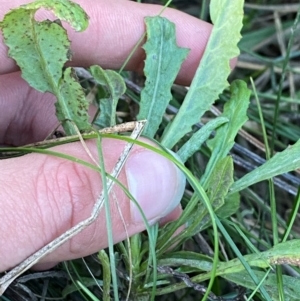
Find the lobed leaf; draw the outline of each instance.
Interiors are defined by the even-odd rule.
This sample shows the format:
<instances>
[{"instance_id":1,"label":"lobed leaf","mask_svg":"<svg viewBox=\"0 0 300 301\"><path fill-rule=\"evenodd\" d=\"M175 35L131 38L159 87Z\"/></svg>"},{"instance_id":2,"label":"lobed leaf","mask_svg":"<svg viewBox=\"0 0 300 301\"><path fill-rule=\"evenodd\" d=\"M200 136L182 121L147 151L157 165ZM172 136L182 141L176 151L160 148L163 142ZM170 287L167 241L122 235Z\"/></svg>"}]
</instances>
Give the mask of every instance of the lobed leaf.
<instances>
[{"instance_id":1,"label":"lobed leaf","mask_svg":"<svg viewBox=\"0 0 300 301\"><path fill-rule=\"evenodd\" d=\"M167 106L172 97L170 90L179 70L183 60L187 57L188 51L187 49L179 48L176 43L175 26L173 23L162 17L157 16L155 17L146 17L145 21L147 29L147 41L143 47L146 53L146 57L144 71L146 77L145 86L141 94L140 111L137 117L139 121L145 119L148 121L143 132L144 135L152 138L155 134L161 122Z\"/></svg>"},{"instance_id":2,"label":"lobed leaf","mask_svg":"<svg viewBox=\"0 0 300 301\"><path fill-rule=\"evenodd\" d=\"M219 94L228 86L227 78L231 70L229 64L230 59L235 57L240 53L237 45L241 37L240 32L242 27L243 13L243 0L211 0L210 7L211 18L214 26L204 54L202 58L190 88L178 113L171 124L163 134L162 144L167 148L171 148L187 133L191 131L192 125L196 124L204 113L209 109L213 102L217 99Z\"/></svg>"}]
</instances>

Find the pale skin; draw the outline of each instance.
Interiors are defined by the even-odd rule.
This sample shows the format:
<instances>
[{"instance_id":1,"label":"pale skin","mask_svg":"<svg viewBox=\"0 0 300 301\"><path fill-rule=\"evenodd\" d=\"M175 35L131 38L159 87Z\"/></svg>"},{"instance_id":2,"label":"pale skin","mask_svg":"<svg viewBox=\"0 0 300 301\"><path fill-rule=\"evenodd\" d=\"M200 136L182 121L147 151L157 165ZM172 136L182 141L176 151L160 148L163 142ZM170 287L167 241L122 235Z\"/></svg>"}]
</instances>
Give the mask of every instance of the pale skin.
<instances>
[{"instance_id":1,"label":"pale skin","mask_svg":"<svg viewBox=\"0 0 300 301\"><path fill-rule=\"evenodd\" d=\"M10 269L60 234L90 215L94 200L101 190L101 180L99 174L75 164L56 158L33 154L18 158L0 161L0 199L1 203L0 210L1 229L0 234L0 271ZM69 32L74 55L71 64L75 66L87 66L98 64L105 68L119 69L143 33L145 28L143 21L144 16L159 14L161 7L152 5L139 4L124 0L82 0L78 2L90 16L90 26L85 32L79 33ZM29 88L22 78L13 60L7 58L7 49L0 40L0 145L22 145L42 140L55 128L57 122L54 112L54 98L49 94L42 94ZM211 30L211 25L172 9L167 9L163 15L175 23L177 28L177 43L182 47L190 48L191 52L182 67L177 79L178 84L189 85L201 58ZM60 261L85 256L107 246L107 242L104 216L102 212L96 222L74 238L43 259L37 268L50 267ZM124 216L128 234L132 235L145 229L144 223L133 222L127 199L121 189L115 188L115 195ZM124 143L116 140L105 139L103 151L107 168L112 169L124 147ZM112 205L112 222L115 243L127 237L116 206ZM79 142L54 148L55 150L67 153L91 162ZM143 49L139 49L128 64L127 69L142 72L144 55ZM9 9L31 1L21 0L0 0L0 20ZM178 207L160 221L164 222L178 217L182 209ZM93 154L98 155L93 141L88 142ZM127 186L126 174L122 171L119 179ZM132 152L138 153L144 151L136 146ZM48 13L42 13L43 19Z\"/></svg>"}]
</instances>

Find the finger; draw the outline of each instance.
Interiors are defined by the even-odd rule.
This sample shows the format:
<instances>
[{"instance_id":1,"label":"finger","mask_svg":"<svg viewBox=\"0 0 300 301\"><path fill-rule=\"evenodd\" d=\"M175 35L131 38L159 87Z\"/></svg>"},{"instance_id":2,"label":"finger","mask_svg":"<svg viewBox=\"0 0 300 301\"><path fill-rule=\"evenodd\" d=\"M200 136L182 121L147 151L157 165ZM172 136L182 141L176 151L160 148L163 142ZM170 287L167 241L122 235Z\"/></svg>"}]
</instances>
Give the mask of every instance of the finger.
<instances>
[{"instance_id":1,"label":"finger","mask_svg":"<svg viewBox=\"0 0 300 301\"><path fill-rule=\"evenodd\" d=\"M17 146L43 140L58 126L58 121L55 115L55 97L49 93L41 93L29 87L27 83L21 78L20 72L16 72L4 75L0 75L0 89L1 93L0 98L0 110L1 114L0 123L0 145L8 145Z\"/></svg>"},{"instance_id":2,"label":"finger","mask_svg":"<svg viewBox=\"0 0 300 301\"><path fill-rule=\"evenodd\" d=\"M178 205L174 210L160 220L159 225L161 226L165 225L165 224L178 219L182 213L183 210L182 209L181 205ZM36 270L45 270L50 269L57 265L60 261L58 260L59 261L52 260L50 263L49 259L47 259L40 263L34 265L33 269ZM185 226L181 226L175 231L174 236L175 236L181 233L185 228ZM172 246L170 246L169 250L172 250L176 245Z\"/></svg>"},{"instance_id":3,"label":"finger","mask_svg":"<svg viewBox=\"0 0 300 301\"><path fill-rule=\"evenodd\" d=\"M11 268L79 222L89 217L93 206L102 189L101 178L99 173L76 163L59 158L40 154L31 154L19 158L0 161L1 172L0 177L1 183L5 183L0 191L1 206L0 217L2 227L0 234L1 247L0 258L0 271ZM177 216L179 209L174 210L178 205L183 193L185 182L185 178L175 165L156 153L137 146L132 151L118 179L129 189L143 210L149 222L154 223L170 213ZM103 209L96 221L82 232L41 261L48 266L59 261L82 257L107 247L106 221ZM145 229L145 225L139 212L133 202L130 202L121 188L115 185L110 196L110 201L113 239L115 243L125 239L127 235L132 235ZM124 142L111 139L103 139L103 151L105 159L106 170L110 173L124 147ZM87 161L92 162L80 143L69 144L53 148L53 150L72 155ZM88 141L87 144L97 161L97 152L94 141Z\"/></svg>"},{"instance_id":4,"label":"finger","mask_svg":"<svg viewBox=\"0 0 300 301\"><path fill-rule=\"evenodd\" d=\"M72 51L74 54L71 64L78 66L89 66L94 64L98 64L105 68L119 69L123 64L144 32L145 30L144 17L158 15L162 7L157 5L141 4L132 1L116 0L112 0L108 1L104 0L95 1L91 0L76 0L83 7L90 17L90 25L86 31L79 33L69 30L69 35L72 42ZM203 53L211 31L211 25L198 19L176 10L168 8L161 14L176 24L176 30L177 42L179 46L191 49L187 59L183 64L178 79L178 83L188 85L192 79ZM7 73L17 69L13 60L7 58L7 48L0 42L0 73ZM143 68L144 52L140 47L135 53L127 66L128 69L139 71ZM2 0L1 6L0 19L11 8L21 5L30 1L22 0L6 1ZM40 17L44 19L49 17L49 12L42 12Z\"/></svg>"},{"instance_id":5,"label":"finger","mask_svg":"<svg viewBox=\"0 0 300 301\"><path fill-rule=\"evenodd\" d=\"M59 123L55 114L55 97L49 93L41 93L31 88L21 77L21 73L19 71L0 76L0 89L1 93L0 98L0 112L1 116L0 121L0 145L18 146L41 141L48 137L58 127ZM90 116L94 116L96 112L95 106L90 106L89 112Z\"/></svg>"}]
</instances>

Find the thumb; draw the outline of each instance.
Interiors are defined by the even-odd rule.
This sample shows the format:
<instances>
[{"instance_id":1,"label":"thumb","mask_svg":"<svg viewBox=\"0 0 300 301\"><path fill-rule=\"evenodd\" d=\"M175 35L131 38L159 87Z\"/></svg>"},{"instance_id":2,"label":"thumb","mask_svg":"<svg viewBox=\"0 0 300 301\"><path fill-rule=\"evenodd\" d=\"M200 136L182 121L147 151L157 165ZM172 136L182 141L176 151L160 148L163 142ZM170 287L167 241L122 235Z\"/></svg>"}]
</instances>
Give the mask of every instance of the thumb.
<instances>
[{"instance_id":1,"label":"thumb","mask_svg":"<svg viewBox=\"0 0 300 301\"><path fill-rule=\"evenodd\" d=\"M0 212L0 217L2 229L0 233L1 248L0 257L0 272L11 268L48 243L69 229L90 216L93 207L102 190L101 178L98 172L75 162L52 156L40 154L29 154L22 157L0 161L1 174L0 179L3 188L0 192L1 205ZM185 177L173 163L156 153L136 145L134 146L118 179L130 192L139 204L150 224L158 221L173 211L178 206L185 187ZM105 216L103 209L94 223L53 252L41 260L42 266L50 266L57 262L85 256L107 247L107 233ZM109 196L114 242L118 242L129 236L144 230L145 226L141 215L134 203L130 201L122 189L116 183ZM125 146L125 142L112 139L103 139L102 147L106 172L111 172ZM51 149L93 163L80 143L57 146ZM87 146L95 159L99 162L95 141L86 141Z\"/></svg>"}]
</instances>

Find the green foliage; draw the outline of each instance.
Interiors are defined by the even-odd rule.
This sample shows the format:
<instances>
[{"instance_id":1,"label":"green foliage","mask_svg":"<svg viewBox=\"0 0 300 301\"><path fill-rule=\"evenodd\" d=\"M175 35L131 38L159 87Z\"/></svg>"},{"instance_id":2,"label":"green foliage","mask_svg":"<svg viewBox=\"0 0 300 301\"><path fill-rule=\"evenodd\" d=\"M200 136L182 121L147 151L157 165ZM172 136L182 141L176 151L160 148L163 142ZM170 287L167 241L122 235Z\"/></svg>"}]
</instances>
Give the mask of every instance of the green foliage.
<instances>
[{"instance_id":1,"label":"green foliage","mask_svg":"<svg viewBox=\"0 0 300 301\"><path fill-rule=\"evenodd\" d=\"M215 168L216 163L225 157L233 146L235 138L238 132L243 125L247 120L247 110L249 103L250 93L245 82L237 80L231 84L231 97L229 101L225 104L224 109L222 116L229 119L229 122L225 124L216 131L216 136L212 139L207 142L207 144L211 151L211 155L207 166L204 174L201 179L202 185L206 188L208 187L207 182L210 176L210 174Z\"/></svg>"},{"instance_id":2,"label":"green foliage","mask_svg":"<svg viewBox=\"0 0 300 301\"><path fill-rule=\"evenodd\" d=\"M263 165L250 172L240 179L233 184L231 188L231 193L239 191L258 182L272 178L278 175L286 173L300 168L300 158L299 154L300 150L300 139L298 142L281 152L279 152L275 155Z\"/></svg>"},{"instance_id":3,"label":"green foliage","mask_svg":"<svg viewBox=\"0 0 300 301\"><path fill-rule=\"evenodd\" d=\"M245 255L244 258L247 263L252 267L264 269L268 269L277 264L288 264L299 265L300 259L299 252L300 240L290 240L292 241L281 243L267 251L257 254ZM172 254L171 253L168 259L163 259L159 261L159 265L183 266L191 268L193 272L197 269L204 272L192 278L195 283L204 281L211 278L212 262L210 258L201 254L190 252L176 252ZM225 262L219 262L216 273L219 276L225 278L238 284L252 289L256 289L256 285L245 270L243 265L239 259L235 259ZM292 288L296 283L299 287L299 280L288 276L284 276L285 292L287 300L296 300L300 289ZM264 282L263 284L273 300L278 300L278 292L276 282L273 274L273 277L268 276L268 281ZM177 290L183 288L185 284L170 285L169 289ZM260 281L267 272L256 271L255 273ZM161 293L168 288L160 290L159 293ZM244 278L246 282L244 283Z\"/></svg>"},{"instance_id":4,"label":"green foliage","mask_svg":"<svg viewBox=\"0 0 300 301\"><path fill-rule=\"evenodd\" d=\"M83 90L69 68L63 73L63 67L66 61L70 59L70 43L65 30L59 21L53 21L45 20L41 22L36 21L34 17L37 10L41 7L53 10L61 20L69 21L72 26L77 30L84 30L88 24L88 18L86 14L79 5L66 0L48 1L38 1L25 5L13 10L6 14L1 24L5 44L9 47L9 56L13 58L20 67L22 72L22 77L34 88L42 92L51 92L56 96L58 101L56 105L58 119L61 121L67 134L77 134L74 123L81 132L90 129L87 112L88 104L85 98Z\"/></svg>"},{"instance_id":5,"label":"green foliage","mask_svg":"<svg viewBox=\"0 0 300 301\"><path fill-rule=\"evenodd\" d=\"M206 124L200 129L195 133L192 136L178 151L177 153L183 162L184 162L190 157L197 151L201 148L201 146L210 136L214 130L225 123L229 121L228 118L224 117L217 117Z\"/></svg>"},{"instance_id":6,"label":"green foliage","mask_svg":"<svg viewBox=\"0 0 300 301\"><path fill-rule=\"evenodd\" d=\"M119 98L124 94L126 90L126 86L123 79L117 72L110 70L104 70L99 66L95 65L90 67L91 73L96 82L105 88L109 94L109 98L100 99L100 110L101 114L96 119L93 123L101 128L103 128L116 125L116 109L118 102Z\"/></svg>"},{"instance_id":7,"label":"green foliage","mask_svg":"<svg viewBox=\"0 0 300 301\"><path fill-rule=\"evenodd\" d=\"M88 277L81 277L80 283L81 287L85 286L85 289L93 287L96 284L102 287L103 285L103 281L100 281L100 280L95 283L95 279ZM70 295L73 293L78 291L79 290L79 286L78 281L77 283L73 283L69 285L63 290L63 294L61 295L65 298L68 298L68 295Z\"/></svg>"},{"instance_id":8,"label":"green foliage","mask_svg":"<svg viewBox=\"0 0 300 301\"><path fill-rule=\"evenodd\" d=\"M34 11L35 11L42 7L53 12L60 20L68 22L76 31L84 31L88 26L88 21L89 17L81 7L77 3L67 0L38 0L22 6L20 7Z\"/></svg>"},{"instance_id":9,"label":"green foliage","mask_svg":"<svg viewBox=\"0 0 300 301\"><path fill-rule=\"evenodd\" d=\"M233 182L233 162L231 157L227 155L227 157L220 159L217 163L211 175L207 184L208 189L207 194L211 202L215 208L221 207L224 203L224 199L228 192L229 188Z\"/></svg>"},{"instance_id":10,"label":"green foliage","mask_svg":"<svg viewBox=\"0 0 300 301\"><path fill-rule=\"evenodd\" d=\"M300 288L300 283L299 279L288 275L283 275L284 301L295 301L299 300ZM279 301L283 300L279 297L278 285L278 281L275 274L271 274L266 277L266 272L256 271L256 274L259 280L266 288L266 290L270 296L272 301ZM242 271L242 272L226 275L225 274L224 278L231 282L235 283L249 289L253 291L257 290L257 286L253 282L249 275L246 271Z\"/></svg>"},{"instance_id":11,"label":"green foliage","mask_svg":"<svg viewBox=\"0 0 300 301\"><path fill-rule=\"evenodd\" d=\"M237 44L241 37L240 32L242 27L243 9L243 0L238 0L234 1L228 0L212 0L210 5L211 11L211 18L214 25L210 38L190 88L178 113L170 125L163 134L162 143L165 147L171 148L187 133L191 131L191 126L197 123L202 116L211 106L218 96L228 85L227 78L230 72L229 60L239 55L239 51Z\"/></svg>"},{"instance_id":12,"label":"green foliage","mask_svg":"<svg viewBox=\"0 0 300 301\"><path fill-rule=\"evenodd\" d=\"M2 28L4 40L9 49L9 54L18 64L21 69L23 78L34 88L42 92L48 92L55 93L58 88L59 82L62 77L62 69L65 63L68 59L68 55L70 44L66 32L60 24L46 20L42 22L35 21L34 16L36 11L23 8L13 10L7 14L2 22Z\"/></svg>"},{"instance_id":13,"label":"green foliage","mask_svg":"<svg viewBox=\"0 0 300 301\"><path fill-rule=\"evenodd\" d=\"M137 117L140 121L145 119L148 121L144 131L144 135L153 138L162 120L162 118L168 104L172 97L170 90L183 61L187 56L189 50L180 48L177 46L175 38L175 24L164 18L158 16L156 17L146 17L145 21L147 28L147 41L143 47L146 53L146 57L144 71L146 78L145 86L141 94L140 111Z\"/></svg>"},{"instance_id":14,"label":"green foliage","mask_svg":"<svg viewBox=\"0 0 300 301\"><path fill-rule=\"evenodd\" d=\"M228 218L238 210L240 205L240 191L256 183L293 170L300 168L300 141L277 154L265 163L235 182L233 160L229 153L233 146L237 134L248 119L247 112L250 100L250 93L245 82L239 80L233 81L230 87L231 96L224 106L223 114L209 122L190 136L182 146L178 143L210 108L213 103L228 86L227 78L230 72L229 61L239 54L237 46L239 41L243 15L243 0L211 0L210 12L214 27L206 49L191 86L175 118L165 129L161 141L163 147L170 148L176 145L177 153L183 162L193 165L194 154L203 150L202 145L206 143L209 159L203 175L200 171L191 172L169 154L140 142L135 143L157 152L172 161L185 173L192 189L193 196L185 196L183 212L179 219L158 230L157 225L148 230L147 236L140 234L134 235L129 242L119 244L116 252L110 247L110 258L104 249L97 254L102 266L101 280L88 277L79 277L81 282L67 286L62 293L64 297L82 289L92 299L97 299L90 290L95 283L103 288L102 300L110 300L112 278L116 301L119 292L126 289L128 283L115 273L120 267L127 270L123 273L132 280L130 296L135 300L148 300L156 295L169 293L187 287L185 282L172 284L161 275L156 275L156 255L160 265L179 267L182 272L192 273L194 283L210 280L207 296L216 275L252 290L260 289L264 300L279 300L278 279L272 274L265 278L273 266L284 264L299 266L300 239L280 243L264 252L257 251L244 256L234 244L234 240L219 220ZM82 132L90 130L88 111L89 104L72 68L64 68L65 63L70 59L70 42L60 20L68 22L77 31L85 30L88 25L88 16L78 5L67 0L40 0L10 11L0 23L5 43L9 48L9 54L21 68L23 78L34 88L42 92L51 92L57 97L56 114L68 135L77 133L75 126ZM147 40L143 47L146 53L145 70L146 82L141 94L140 111L136 118L149 120L143 135L154 138L162 121L169 102L172 98L171 87L189 50L180 48L176 44L175 25L163 17L145 17ZM100 112L94 120L94 125L102 128L115 125L118 100L125 93L126 87L123 79L116 71L104 70L98 66L91 66L90 72L96 82L105 90L106 94L99 102ZM214 258L193 252L184 251L172 253L171 248L179 245L205 229L214 240ZM299 280L283 275L285 301L299 300ZM59 20L37 22L33 16L40 7L52 10ZM215 225L218 225L223 240L228 243L225 252L235 259L222 260L223 254L219 254L219 234ZM23 148L24 152L34 151L50 155L61 155L47 150ZM246 241L247 249L256 250L251 244L252 234L249 230ZM100 137L98 133L83 134L84 139ZM76 158L72 161L94 168L91 164ZM187 225L179 234L177 228ZM266 29L263 33L263 37L271 31ZM242 41L242 45L251 45L246 41ZM64 154L60 158L71 159ZM107 176L102 168L103 179ZM110 212L107 206L107 221ZM97 154L101 154L100 143ZM125 137L116 137L128 141ZM261 281L261 287L256 286Z\"/></svg>"},{"instance_id":15,"label":"green foliage","mask_svg":"<svg viewBox=\"0 0 300 301\"><path fill-rule=\"evenodd\" d=\"M65 126L66 134L72 134L74 130L73 129L73 124L75 124L80 131L89 130L91 126L88 121L88 108L89 104L86 100L83 89L76 79L76 75L71 68L66 68L63 75L63 78L60 80L57 93L58 100L55 105L56 107L56 113L58 118L62 123Z\"/></svg>"},{"instance_id":16,"label":"green foliage","mask_svg":"<svg viewBox=\"0 0 300 301\"><path fill-rule=\"evenodd\" d=\"M220 214L218 215L224 216L228 215L229 212L234 213L238 207L239 203L239 198L235 199L234 198L234 202L226 204L226 211L223 212L222 208L225 206L225 200L230 201L231 199L226 198L228 193L229 189L233 182L233 162L231 157L227 156L226 158L220 159L216 165L214 170L212 173L207 186L207 196L214 210ZM197 209L191 214L188 222L193 229L188 232L195 234L211 225L211 217L204 202L200 202Z\"/></svg>"},{"instance_id":17,"label":"green foliage","mask_svg":"<svg viewBox=\"0 0 300 301\"><path fill-rule=\"evenodd\" d=\"M104 250L100 250L98 253L98 257L101 263L103 271L103 287L102 285L103 291L103 300L106 301L110 300L110 292L111 276L110 265L108 256Z\"/></svg>"}]
</instances>

